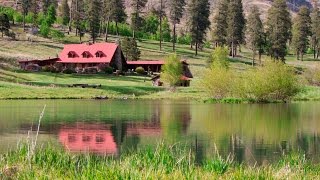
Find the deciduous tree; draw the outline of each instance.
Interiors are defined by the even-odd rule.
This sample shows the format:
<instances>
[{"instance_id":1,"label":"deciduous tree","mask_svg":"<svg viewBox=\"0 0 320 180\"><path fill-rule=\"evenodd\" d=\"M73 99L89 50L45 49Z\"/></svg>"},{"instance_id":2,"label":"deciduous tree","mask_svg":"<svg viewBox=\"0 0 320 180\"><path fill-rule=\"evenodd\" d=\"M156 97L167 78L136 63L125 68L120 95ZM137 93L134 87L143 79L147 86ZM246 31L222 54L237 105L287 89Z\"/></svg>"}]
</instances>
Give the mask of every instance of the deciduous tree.
<instances>
[{"instance_id":1,"label":"deciduous tree","mask_svg":"<svg viewBox=\"0 0 320 180\"><path fill-rule=\"evenodd\" d=\"M162 80L163 78L164 82L168 83L170 87L173 87L179 82L182 75L182 71L183 69L180 57L175 54L171 54L173 55L169 55L166 59L162 69L161 78Z\"/></svg>"}]
</instances>

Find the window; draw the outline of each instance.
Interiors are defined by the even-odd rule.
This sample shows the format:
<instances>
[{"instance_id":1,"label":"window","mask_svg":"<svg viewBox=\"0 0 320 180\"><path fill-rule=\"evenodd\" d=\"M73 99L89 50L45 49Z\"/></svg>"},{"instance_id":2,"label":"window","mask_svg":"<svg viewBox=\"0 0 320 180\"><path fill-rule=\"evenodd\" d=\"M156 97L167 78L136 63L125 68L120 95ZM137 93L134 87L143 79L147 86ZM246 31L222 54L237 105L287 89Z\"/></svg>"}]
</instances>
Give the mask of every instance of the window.
<instances>
[{"instance_id":1,"label":"window","mask_svg":"<svg viewBox=\"0 0 320 180\"><path fill-rule=\"evenodd\" d=\"M104 53L102 51L98 51L97 53L96 51L96 55L95 53L96 57L101 57L99 58L104 57L105 57Z\"/></svg>"},{"instance_id":2,"label":"window","mask_svg":"<svg viewBox=\"0 0 320 180\"><path fill-rule=\"evenodd\" d=\"M70 51L68 54L68 58L75 58L77 56L75 52L74 51Z\"/></svg>"},{"instance_id":3,"label":"window","mask_svg":"<svg viewBox=\"0 0 320 180\"><path fill-rule=\"evenodd\" d=\"M87 51L86 51L82 53L83 58L90 58L91 56L91 54Z\"/></svg>"}]
</instances>

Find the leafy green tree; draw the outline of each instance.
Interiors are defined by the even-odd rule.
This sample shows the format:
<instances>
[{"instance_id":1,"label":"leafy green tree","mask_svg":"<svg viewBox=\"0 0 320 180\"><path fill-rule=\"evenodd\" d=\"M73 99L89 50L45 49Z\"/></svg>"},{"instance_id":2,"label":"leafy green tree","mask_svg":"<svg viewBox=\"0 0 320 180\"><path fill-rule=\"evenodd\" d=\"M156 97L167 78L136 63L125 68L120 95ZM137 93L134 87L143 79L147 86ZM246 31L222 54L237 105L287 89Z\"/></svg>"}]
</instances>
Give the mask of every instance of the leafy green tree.
<instances>
[{"instance_id":1,"label":"leafy green tree","mask_svg":"<svg viewBox=\"0 0 320 180\"><path fill-rule=\"evenodd\" d=\"M9 31L10 28L10 24L8 16L4 13L0 13L0 28L2 35L3 38L4 33Z\"/></svg>"},{"instance_id":2,"label":"leafy green tree","mask_svg":"<svg viewBox=\"0 0 320 180\"><path fill-rule=\"evenodd\" d=\"M53 26L52 25L56 20L56 9L54 5L50 5L47 11L46 17L46 21L49 27Z\"/></svg>"},{"instance_id":3,"label":"leafy green tree","mask_svg":"<svg viewBox=\"0 0 320 180\"><path fill-rule=\"evenodd\" d=\"M99 32L100 24L100 19L101 5L101 1L99 0L93 0L89 2L88 7L87 16L87 20L89 25L89 29L93 43L95 43L97 37Z\"/></svg>"},{"instance_id":4,"label":"leafy green tree","mask_svg":"<svg viewBox=\"0 0 320 180\"><path fill-rule=\"evenodd\" d=\"M315 5L311 14L311 23L312 21L311 29L312 35L311 39L311 43L314 53L314 59L318 58L320 51L320 13L317 2Z\"/></svg>"},{"instance_id":5,"label":"leafy green tree","mask_svg":"<svg viewBox=\"0 0 320 180\"><path fill-rule=\"evenodd\" d=\"M292 43L297 54L297 58L298 60L300 56L302 61L303 61L303 55L307 49L308 47L309 42L309 38L311 34L311 22L310 13L307 7L305 6L301 6L303 7L300 7L299 11L294 21L293 28L293 34Z\"/></svg>"},{"instance_id":6,"label":"leafy green tree","mask_svg":"<svg viewBox=\"0 0 320 180\"><path fill-rule=\"evenodd\" d=\"M264 41L265 37L264 36L264 31L262 22L260 18L260 14L259 10L257 6L253 6L250 10L248 17L246 32L246 44L248 47L248 48L252 50L253 55L252 62L253 67L255 63L255 59L256 51L258 51L260 64L261 64L261 55L263 51Z\"/></svg>"},{"instance_id":7,"label":"leafy green tree","mask_svg":"<svg viewBox=\"0 0 320 180\"><path fill-rule=\"evenodd\" d=\"M173 51L175 51L175 45L177 37L176 36L176 24L179 24L181 19L183 15L184 8L186 4L185 0L169 0L168 4L169 10L169 18L173 26L173 41L172 39L173 47Z\"/></svg>"},{"instance_id":8,"label":"leafy green tree","mask_svg":"<svg viewBox=\"0 0 320 180\"><path fill-rule=\"evenodd\" d=\"M163 18L161 27L159 24L158 30L156 34L157 34L157 40L161 40L162 42L162 40L166 42L170 42L171 38L171 32L169 23L167 18Z\"/></svg>"},{"instance_id":9,"label":"leafy green tree","mask_svg":"<svg viewBox=\"0 0 320 180\"><path fill-rule=\"evenodd\" d=\"M229 1L227 0L219 0L217 6L213 20L213 24L214 24L212 33L213 37L212 39L215 44L215 46L221 46L226 45L227 39L227 29L228 25L227 23L228 9L228 5Z\"/></svg>"},{"instance_id":10,"label":"leafy green tree","mask_svg":"<svg viewBox=\"0 0 320 180\"><path fill-rule=\"evenodd\" d=\"M235 57L237 53L237 48L244 40L244 34L245 20L243 12L242 1L243 0L230 0L229 6L228 8L227 25L228 23L227 30L227 40L230 46L231 52L232 57Z\"/></svg>"},{"instance_id":11,"label":"leafy green tree","mask_svg":"<svg viewBox=\"0 0 320 180\"><path fill-rule=\"evenodd\" d=\"M147 0L131 0L131 7L133 7L133 13L131 15L131 25L133 32L133 38L135 38L135 32L140 30L143 25L143 21L144 21L142 17L140 16L141 12L141 11L145 6L147 2Z\"/></svg>"},{"instance_id":12,"label":"leafy green tree","mask_svg":"<svg viewBox=\"0 0 320 180\"><path fill-rule=\"evenodd\" d=\"M69 24L70 20L70 8L68 2L68 0L63 0L61 6L61 10L62 24L66 26L67 25Z\"/></svg>"},{"instance_id":13,"label":"leafy green tree","mask_svg":"<svg viewBox=\"0 0 320 180\"><path fill-rule=\"evenodd\" d=\"M158 28L160 23L159 24L159 19L157 17L154 13L150 13L145 19L145 22L143 27L143 31L147 33L156 34Z\"/></svg>"},{"instance_id":14,"label":"leafy green tree","mask_svg":"<svg viewBox=\"0 0 320 180\"><path fill-rule=\"evenodd\" d=\"M268 42L270 43L268 51L272 58L285 62L285 58L287 47L287 43L290 38L291 40L291 16L288 10L288 8L285 0L275 0L272 4L271 8L268 11L267 19L266 24L266 33Z\"/></svg>"},{"instance_id":15,"label":"leafy green tree","mask_svg":"<svg viewBox=\"0 0 320 180\"><path fill-rule=\"evenodd\" d=\"M137 44L136 40L133 38L126 37L122 40L121 45L122 51L123 51L127 60L129 60L134 61L139 60L141 52L140 51Z\"/></svg>"},{"instance_id":16,"label":"leafy green tree","mask_svg":"<svg viewBox=\"0 0 320 180\"><path fill-rule=\"evenodd\" d=\"M198 53L198 46L203 43L204 37L205 39L206 30L209 28L210 24L209 18L210 12L210 5L208 1L209 0L195 0L190 3L188 12L190 16L189 22L190 28L190 33L192 38L192 42L196 45L195 52L196 56Z\"/></svg>"},{"instance_id":17,"label":"leafy green tree","mask_svg":"<svg viewBox=\"0 0 320 180\"><path fill-rule=\"evenodd\" d=\"M161 79L165 80L163 81L167 83L168 83L170 87L173 87L179 82L182 75L183 68L182 65L180 57L175 54L171 54L173 55L170 55L166 58L165 63L162 68Z\"/></svg>"}]
</instances>

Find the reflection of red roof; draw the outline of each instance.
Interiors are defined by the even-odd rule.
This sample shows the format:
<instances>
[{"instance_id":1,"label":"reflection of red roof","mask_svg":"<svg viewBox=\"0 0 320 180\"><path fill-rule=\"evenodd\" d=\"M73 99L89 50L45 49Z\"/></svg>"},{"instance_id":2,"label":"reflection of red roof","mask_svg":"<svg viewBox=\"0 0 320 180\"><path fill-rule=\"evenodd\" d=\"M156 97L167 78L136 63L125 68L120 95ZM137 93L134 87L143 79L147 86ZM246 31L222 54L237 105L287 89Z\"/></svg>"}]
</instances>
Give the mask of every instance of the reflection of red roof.
<instances>
[{"instance_id":1,"label":"reflection of red roof","mask_svg":"<svg viewBox=\"0 0 320 180\"><path fill-rule=\"evenodd\" d=\"M80 125L69 127L65 127L61 128L59 134L58 134L60 142L66 147L64 148L73 152L89 152L103 154L117 154L117 146L114 140L114 138L110 130L103 128L99 125L95 126L86 124L80 124Z\"/></svg>"},{"instance_id":2,"label":"reflection of red roof","mask_svg":"<svg viewBox=\"0 0 320 180\"><path fill-rule=\"evenodd\" d=\"M162 65L166 63L164 61L156 60L158 61L154 60L148 60L142 61L138 60L140 61L127 61L127 64L132 65Z\"/></svg>"},{"instance_id":3,"label":"reflection of red roof","mask_svg":"<svg viewBox=\"0 0 320 180\"><path fill-rule=\"evenodd\" d=\"M94 44L75 44L65 45L64 48L60 54L61 63L110 63L117 49L118 45L114 43L98 43ZM94 57L85 58L81 55L86 51L90 53ZM75 52L78 57L73 58L69 58L68 56L69 52ZM99 52L100 51L106 56L102 57L97 57L95 56L97 52Z\"/></svg>"}]
</instances>

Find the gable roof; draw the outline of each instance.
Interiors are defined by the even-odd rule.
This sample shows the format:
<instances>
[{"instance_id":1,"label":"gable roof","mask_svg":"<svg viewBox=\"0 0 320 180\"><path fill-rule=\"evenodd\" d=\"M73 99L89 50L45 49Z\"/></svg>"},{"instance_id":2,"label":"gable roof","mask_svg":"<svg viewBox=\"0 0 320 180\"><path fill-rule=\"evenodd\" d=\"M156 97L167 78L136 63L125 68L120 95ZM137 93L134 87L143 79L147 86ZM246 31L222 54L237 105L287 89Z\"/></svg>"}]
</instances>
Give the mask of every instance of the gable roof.
<instances>
[{"instance_id":1,"label":"gable roof","mask_svg":"<svg viewBox=\"0 0 320 180\"><path fill-rule=\"evenodd\" d=\"M73 44L65 45L64 48L60 54L59 57L61 59L60 63L110 63L118 47L118 45L114 43L98 43L94 44ZM81 55L86 51L88 52L92 55L94 55L99 51L103 52L105 56L103 57L97 57L95 56L87 58L83 58ZM80 57L70 58L68 57L68 53L73 51Z\"/></svg>"}]
</instances>

